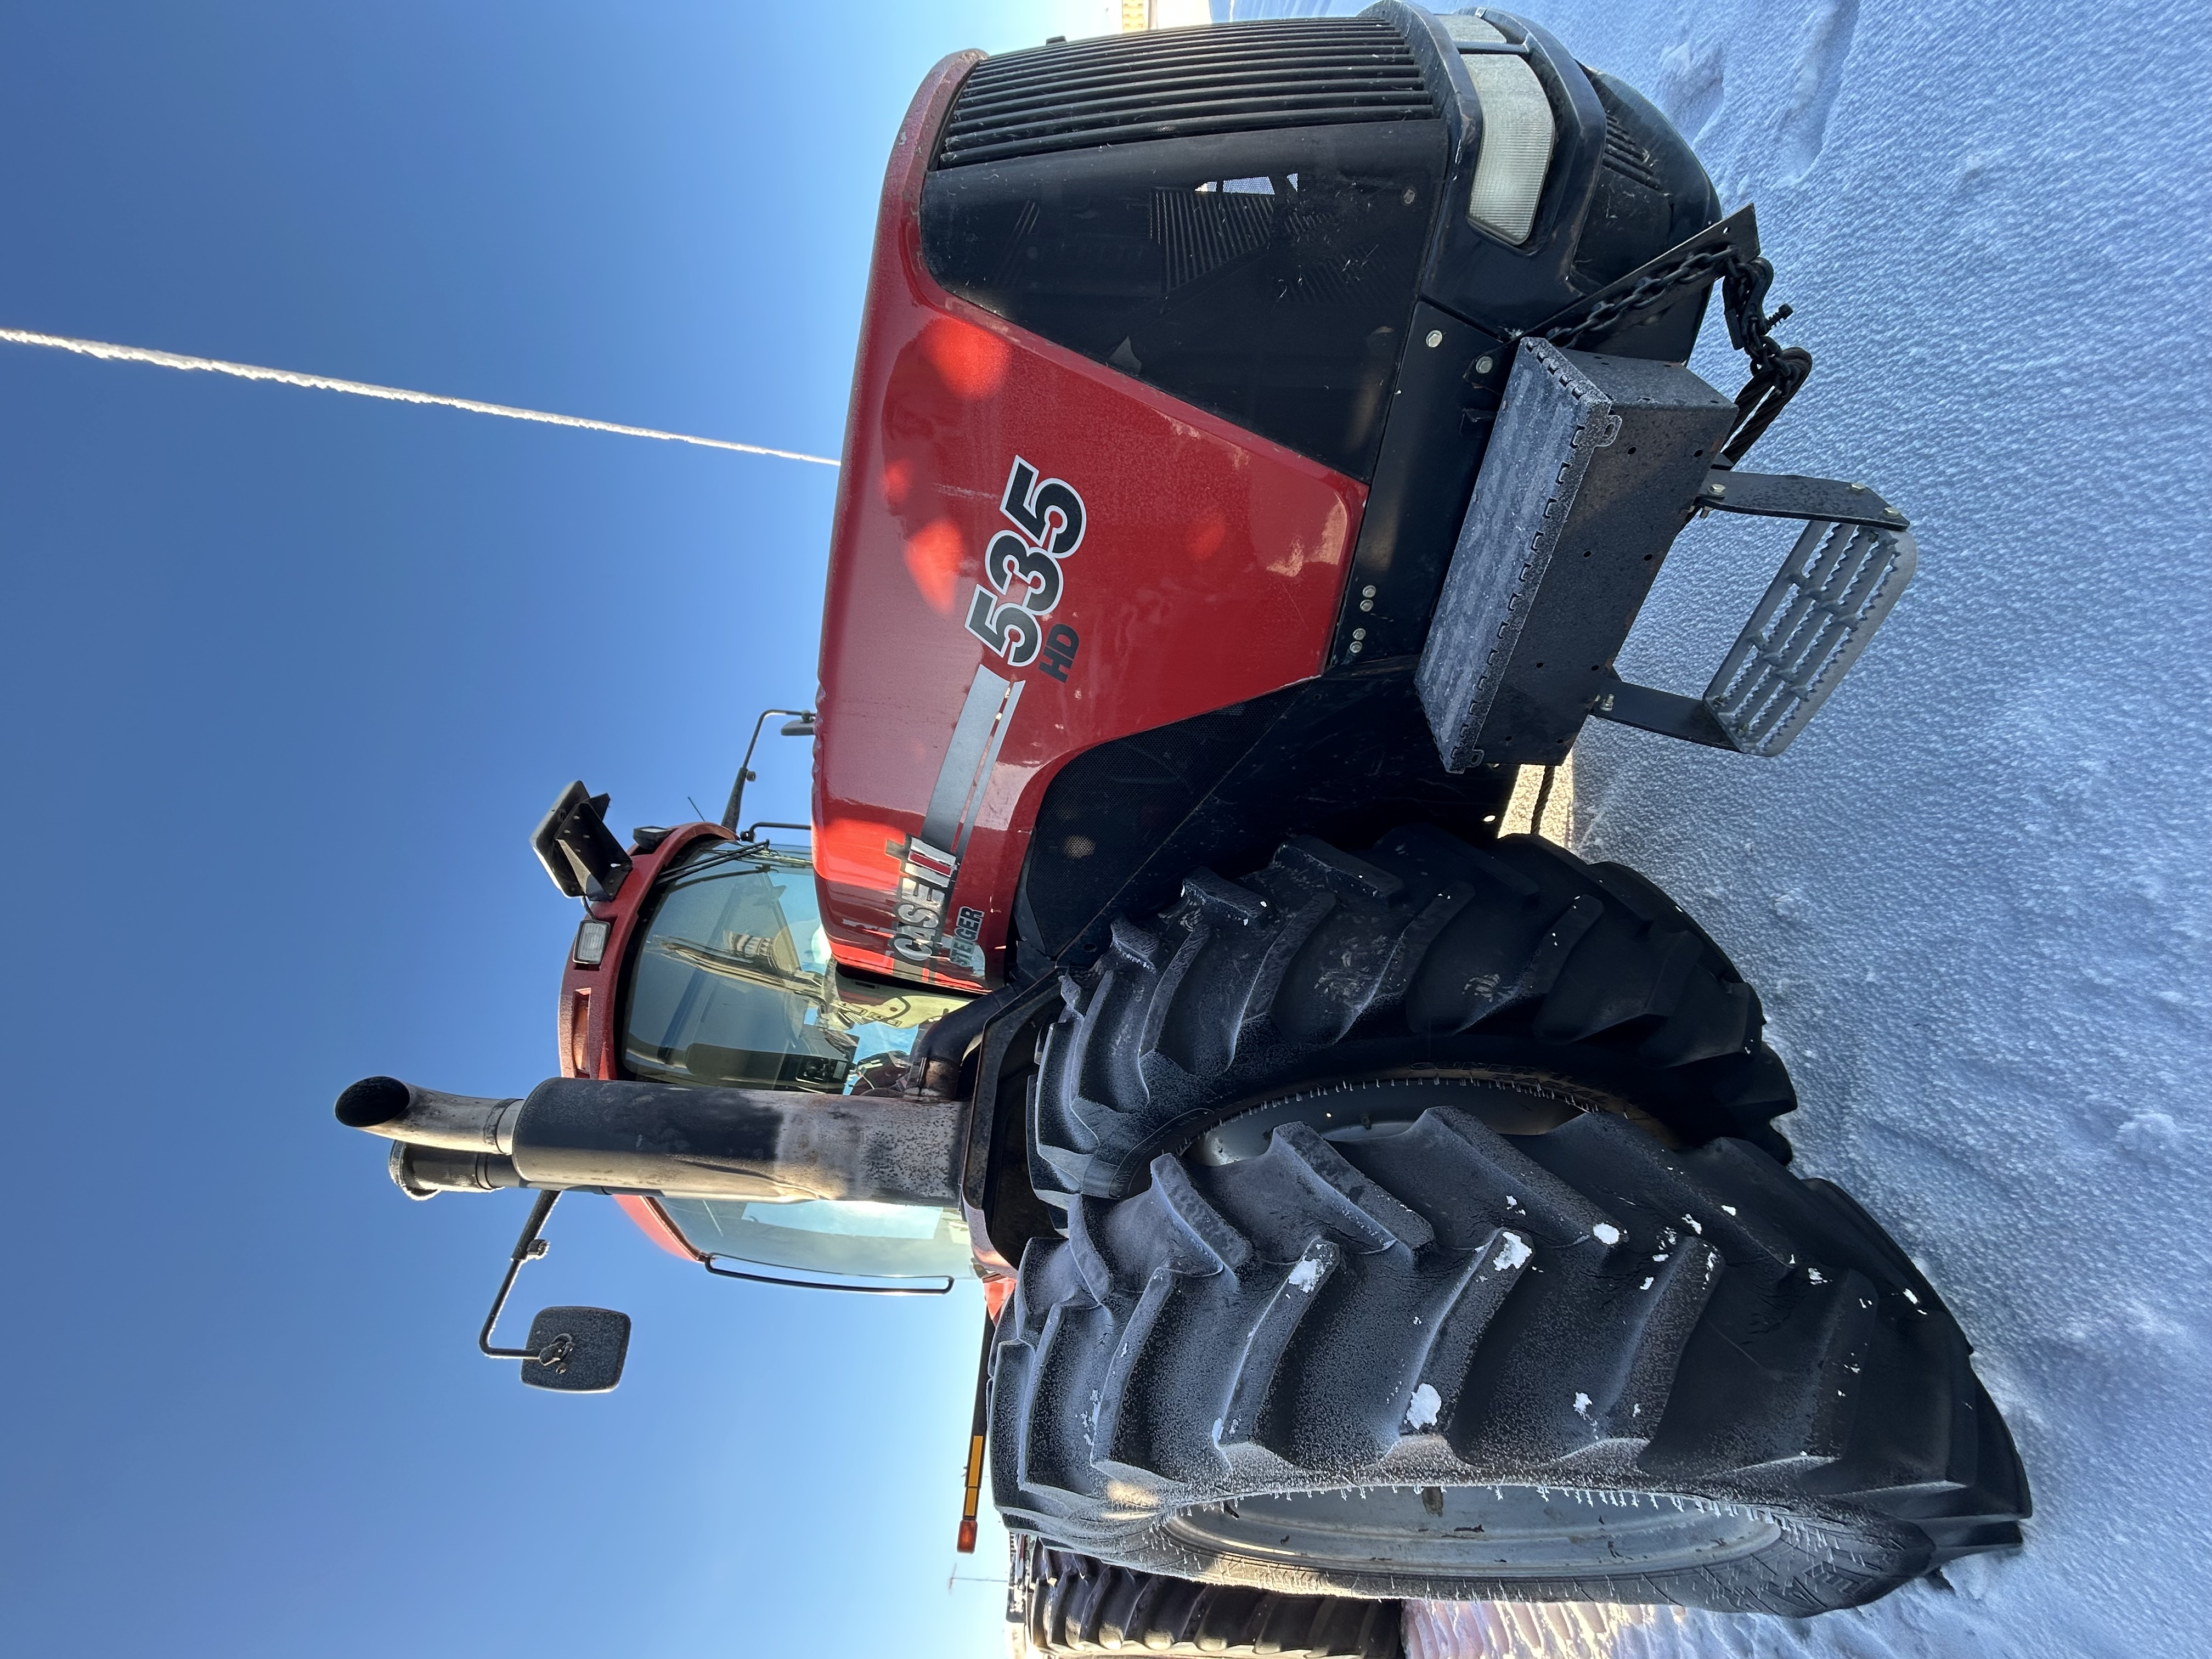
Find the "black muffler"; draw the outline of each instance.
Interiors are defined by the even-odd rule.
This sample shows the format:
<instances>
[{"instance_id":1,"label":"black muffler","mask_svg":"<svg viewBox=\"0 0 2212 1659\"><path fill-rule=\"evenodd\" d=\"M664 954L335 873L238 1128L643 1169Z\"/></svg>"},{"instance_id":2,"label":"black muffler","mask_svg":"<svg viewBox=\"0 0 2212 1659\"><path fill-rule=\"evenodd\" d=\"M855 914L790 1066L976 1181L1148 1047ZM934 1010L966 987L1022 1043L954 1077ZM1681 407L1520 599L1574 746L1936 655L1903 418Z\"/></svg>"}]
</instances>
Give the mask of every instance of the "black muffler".
<instances>
[{"instance_id":1,"label":"black muffler","mask_svg":"<svg viewBox=\"0 0 2212 1659\"><path fill-rule=\"evenodd\" d=\"M393 1180L411 1195L525 1186L550 1191L579 1189L775 1202L819 1199L942 1206L957 1203L957 1169L965 1104L911 1102L879 1095L854 1097L787 1091L712 1088L580 1079L548 1079L524 1097L483 1098L429 1091L385 1076L351 1085L335 1104L339 1122L397 1142L390 1166Z\"/></svg>"}]
</instances>

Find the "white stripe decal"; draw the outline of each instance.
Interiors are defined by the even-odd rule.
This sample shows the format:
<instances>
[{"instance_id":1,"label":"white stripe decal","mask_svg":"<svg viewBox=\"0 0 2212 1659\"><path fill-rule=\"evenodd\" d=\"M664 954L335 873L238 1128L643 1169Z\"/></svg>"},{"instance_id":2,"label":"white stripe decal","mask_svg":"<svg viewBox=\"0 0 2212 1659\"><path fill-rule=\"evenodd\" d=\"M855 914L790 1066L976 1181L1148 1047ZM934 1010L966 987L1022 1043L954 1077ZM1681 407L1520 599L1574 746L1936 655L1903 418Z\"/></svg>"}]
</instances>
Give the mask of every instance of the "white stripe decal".
<instances>
[{"instance_id":1,"label":"white stripe decal","mask_svg":"<svg viewBox=\"0 0 2212 1659\"><path fill-rule=\"evenodd\" d=\"M988 787L1025 683L1018 679L1011 683L1003 708L980 767L973 796L953 850L957 862L964 859L969 839L980 816Z\"/></svg>"},{"instance_id":2,"label":"white stripe decal","mask_svg":"<svg viewBox=\"0 0 2212 1659\"><path fill-rule=\"evenodd\" d=\"M1010 689L1010 682L979 665L956 725L927 808L921 833L927 842L957 853L970 799L978 793L978 778L988 757L996 756L991 739Z\"/></svg>"}]
</instances>

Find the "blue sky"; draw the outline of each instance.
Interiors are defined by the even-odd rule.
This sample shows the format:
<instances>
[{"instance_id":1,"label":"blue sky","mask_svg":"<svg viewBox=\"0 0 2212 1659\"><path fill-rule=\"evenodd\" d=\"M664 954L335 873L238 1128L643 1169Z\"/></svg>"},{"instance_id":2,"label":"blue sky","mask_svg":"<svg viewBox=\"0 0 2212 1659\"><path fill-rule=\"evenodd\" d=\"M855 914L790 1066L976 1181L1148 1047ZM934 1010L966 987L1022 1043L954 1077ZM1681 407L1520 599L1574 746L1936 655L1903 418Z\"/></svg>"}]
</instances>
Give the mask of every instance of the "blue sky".
<instances>
[{"instance_id":1,"label":"blue sky","mask_svg":"<svg viewBox=\"0 0 2212 1659\"><path fill-rule=\"evenodd\" d=\"M809 700L833 475L823 469L0 347L0 543L13 623L4 656L13 1167L0 1224L12 1270L0 1619L21 1653L259 1655L982 1653L996 1650L996 1585L948 1585L980 1300L882 1304L720 1283L659 1255L600 1200L571 1200L516 1304L589 1301L629 1310L638 1329L623 1389L597 1401L531 1395L471 1345L526 1202L518 1194L410 1206L384 1179L380 1146L331 1121L335 1091L374 1071L472 1092L512 1092L550 1073L559 957L575 919L527 854L528 830L569 778L611 792L617 823L672 822L718 804L757 708ZM890 135L919 77L946 50L1012 47L1095 23L1097 3L911 5L0 7L0 323L836 453L878 189ZM770 753L750 799L768 817L804 816L803 749ZM960 1572L996 1577L993 1539Z\"/></svg>"}]
</instances>

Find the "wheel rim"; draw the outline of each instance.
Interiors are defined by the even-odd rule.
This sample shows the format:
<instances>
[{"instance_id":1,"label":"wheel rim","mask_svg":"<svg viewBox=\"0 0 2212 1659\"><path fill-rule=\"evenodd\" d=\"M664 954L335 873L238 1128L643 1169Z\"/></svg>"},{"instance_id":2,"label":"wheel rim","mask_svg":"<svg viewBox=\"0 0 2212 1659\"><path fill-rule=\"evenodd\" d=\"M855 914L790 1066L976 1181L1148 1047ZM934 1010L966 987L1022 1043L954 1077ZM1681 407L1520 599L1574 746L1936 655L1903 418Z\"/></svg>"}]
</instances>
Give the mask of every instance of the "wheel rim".
<instances>
[{"instance_id":1,"label":"wheel rim","mask_svg":"<svg viewBox=\"0 0 2212 1659\"><path fill-rule=\"evenodd\" d=\"M1361 1574L1383 1568L1398 1574L1493 1579L1545 1579L1590 1574L1662 1573L1724 1562L1759 1553L1784 1535L1780 1522L1765 1511L1671 1494L1507 1486L1443 1488L1378 1488L1263 1494L1178 1515L1167 1523L1171 1534L1210 1553Z\"/></svg>"}]
</instances>

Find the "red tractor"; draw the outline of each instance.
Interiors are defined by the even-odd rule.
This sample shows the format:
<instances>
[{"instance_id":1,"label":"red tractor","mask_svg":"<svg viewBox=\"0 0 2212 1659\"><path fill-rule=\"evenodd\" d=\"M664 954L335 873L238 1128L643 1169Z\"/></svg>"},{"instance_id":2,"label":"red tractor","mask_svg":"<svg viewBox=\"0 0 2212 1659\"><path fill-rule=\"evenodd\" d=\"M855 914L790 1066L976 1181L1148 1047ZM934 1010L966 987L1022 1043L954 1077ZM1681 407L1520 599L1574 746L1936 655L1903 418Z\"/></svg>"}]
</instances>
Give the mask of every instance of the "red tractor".
<instances>
[{"instance_id":1,"label":"red tractor","mask_svg":"<svg viewBox=\"0 0 2212 1659\"><path fill-rule=\"evenodd\" d=\"M372 1078L345 1091L339 1118L388 1138L406 1191L538 1189L507 1287L561 1191L607 1192L670 1251L735 1276L911 1293L973 1266L994 1313L969 1504L983 1472L1018 1543L1016 1607L1035 1646L1383 1653L1389 1598L1579 1598L1805 1614L1869 1600L1963 1553L2017 1544L2029 1498L2012 1443L1951 1316L1902 1249L1838 1188L1792 1176L1776 1119L1796 1105L1753 991L1696 921L1639 875L1499 828L1521 769L1558 765L1591 715L1757 756L1779 753L1837 684L1912 573L1905 519L1862 484L1748 472L1738 464L1811 367L1775 343L1752 210L1725 217L1696 155L1652 104L1524 19L1492 9L1443 16L1388 0L1357 17L1227 25L945 58L914 99L885 179L836 508L817 702L782 728L814 739L811 825L742 826L750 748L722 821L611 834L603 798L572 786L533 837L553 881L585 907L559 994L560 1076L520 1098L477 1101ZM1796 521L1782 569L1702 697L1624 683L1613 660L1677 533L1712 510ZM548 1309L513 1356L532 1386L586 1392L614 1385L629 1322L604 1310ZM1750 382L1731 398L1684 368L1715 285ZM810 830L811 857L762 836Z\"/></svg>"}]
</instances>

